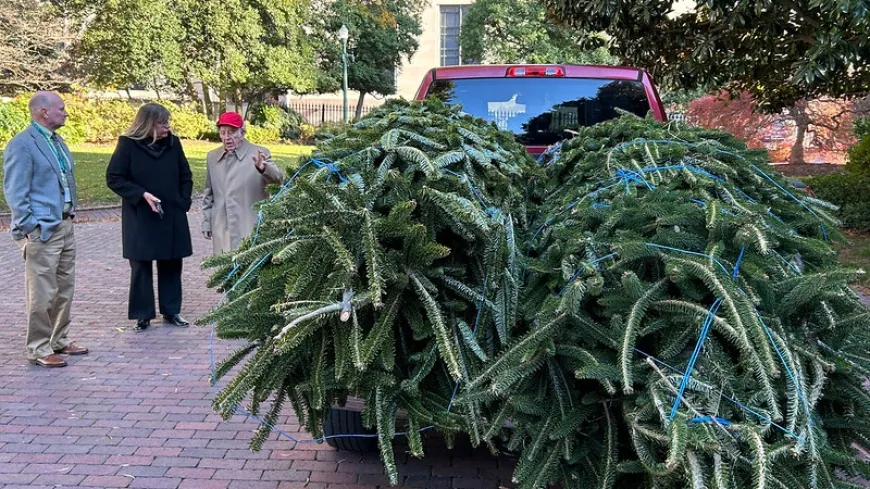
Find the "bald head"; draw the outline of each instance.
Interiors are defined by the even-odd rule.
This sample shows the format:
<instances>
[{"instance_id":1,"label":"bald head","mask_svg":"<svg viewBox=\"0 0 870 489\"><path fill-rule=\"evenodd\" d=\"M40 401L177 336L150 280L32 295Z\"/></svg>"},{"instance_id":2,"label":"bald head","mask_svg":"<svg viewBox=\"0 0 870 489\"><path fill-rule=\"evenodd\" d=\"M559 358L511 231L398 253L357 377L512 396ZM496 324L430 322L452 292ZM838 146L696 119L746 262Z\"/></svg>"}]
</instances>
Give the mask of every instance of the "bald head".
<instances>
[{"instance_id":1,"label":"bald head","mask_svg":"<svg viewBox=\"0 0 870 489\"><path fill-rule=\"evenodd\" d=\"M64 125L67 115L64 103L62 99L57 93L48 91L39 91L34 94L29 102L29 108L32 120L52 131L55 131Z\"/></svg>"}]
</instances>

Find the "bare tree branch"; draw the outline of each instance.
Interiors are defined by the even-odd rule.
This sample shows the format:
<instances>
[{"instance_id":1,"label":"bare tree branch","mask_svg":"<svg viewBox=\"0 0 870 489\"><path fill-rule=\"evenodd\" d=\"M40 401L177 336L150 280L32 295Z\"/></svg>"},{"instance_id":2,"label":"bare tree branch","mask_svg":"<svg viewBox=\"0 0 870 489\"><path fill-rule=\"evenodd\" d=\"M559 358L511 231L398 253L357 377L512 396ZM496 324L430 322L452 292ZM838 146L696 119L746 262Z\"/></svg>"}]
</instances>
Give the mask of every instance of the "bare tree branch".
<instances>
[{"instance_id":1,"label":"bare tree branch","mask_svg":"<svg viewBox=\"0 0 870 489\"><path fill-rule=\"evenodd\" d=\"M74 35L69 35L65 25L66 20L53 5L39 0L2 0L0 4L0 92L11 93L15 92L68 86L75 81L70 75L70 49L77 41L80 31L76 31Z\"/></svg>"}]
</instances>

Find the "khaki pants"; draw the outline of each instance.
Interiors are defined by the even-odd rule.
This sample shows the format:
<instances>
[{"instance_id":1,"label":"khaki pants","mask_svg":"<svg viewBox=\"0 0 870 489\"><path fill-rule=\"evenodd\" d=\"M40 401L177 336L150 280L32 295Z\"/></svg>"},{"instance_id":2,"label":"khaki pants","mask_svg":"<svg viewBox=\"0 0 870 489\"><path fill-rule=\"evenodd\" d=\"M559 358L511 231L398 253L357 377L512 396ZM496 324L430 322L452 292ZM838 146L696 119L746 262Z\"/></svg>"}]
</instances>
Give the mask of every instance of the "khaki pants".
<instances>
[{"instance_id":1,"label":"khaki pants","mask_svg":"<svg viewBox=\"0 0 870 489\"><path fill-rule=\"evenodd\" d=\"M27 324L26 349L29 360L48 356L72 343L67 337L70 324L70 312L74 291L75 265L75 244L72 220L64 219L47 242L42 242L37 236L33 239L27 238L16 241L25 261L25 297Z\"/></svg>"}]
</instances>

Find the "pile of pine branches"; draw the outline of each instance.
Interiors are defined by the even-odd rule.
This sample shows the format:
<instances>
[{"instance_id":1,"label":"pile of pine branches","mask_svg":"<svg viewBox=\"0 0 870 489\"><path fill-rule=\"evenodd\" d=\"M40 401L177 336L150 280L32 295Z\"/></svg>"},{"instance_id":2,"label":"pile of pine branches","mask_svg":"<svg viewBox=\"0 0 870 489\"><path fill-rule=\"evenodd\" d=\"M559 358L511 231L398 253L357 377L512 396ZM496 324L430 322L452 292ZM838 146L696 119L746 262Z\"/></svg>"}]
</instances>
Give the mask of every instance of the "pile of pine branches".
<instances>
[{"instance_id":1,"label":"pile of pine branches","mask_svg":"<svg viewBox=\"0 0 870 489\"><path fill-rule=\"evenodd\" d=\"M246 397L255 413L270 399L266 421L273 422L287 401L312 435L319 438L326 409L352 396L365 400L364 422L378 431L381 454L392 482L398 482L391 441L398 430L407 431L412 454L423 456L421 430L435 429L449 439L464 432L476 443L519 451L515 480L521 488L539 488L557 482L566 487L756 487L848 487L841 475L870 475L867 464L856 459L852 444L870 444L870 397L861 384L870 374L870 315L847 286L859 272L839 266L830 242L841 238L827 204L792 192L772 171L763 152L753 151L724 133L628 117L584 129L535 164L507 133L437 102L388 104L357 124L327 138L274 199L261 205L261 225L237 252L208 259L206 266L217 267L210 285L226 291L227 300L200 323L215 323L219 337L247 339L248 344L218 366L218 377L245 362L214 403L225 417ZM256 449L271 429L265 424L253 441ZM407 422L397 427L396 413L407 412Z\"/></svg>"},{"instance_id":2,"label":"pile of pine branches","mask_svg":"<svg viewBox=\"0 0 870 489\"><path fill-rule=\"evenodd\" d=\"M396 412L406 411L411 452L422 457L421 429L433 427L449 437L477 426L484 415L471 405L451 406L457 383L468 378L503 347L498 335L507 333L517 313L521 260L515 226L525 226L524 180L533 170L533 162L508 134L438 102L410 105L396 101L378 109L361 122L336 135L329 135L275 198L261 206L261 225L236 253L212 257L204 265L218 268L210 285L227 291L227 301L199 322L215 322L218 337L247 339L249 344L222 362L215 373L220 378L247 357L245 365L216 398L215 407L226 417L248 396L254 413L271 397L271 409L264 419L271 425L287 401L312 436L320 437L327 408L352 396L366 401L365 422L379 431L381 453L392 481L397 480L391 440L396 430ZM492 295L486 305L498 305L499 317L480 318L484 288ZM256 449L270 432L265 423L252 443Z\"/></svg>"},{"instance_id":3,"label":"pile of pine branches","mask_svg":"<svg viewBox=\"0 0 870 489\"><path fill-rule=\"evenodd\" d=\"M529 256L524 303L529 319L534 314L540 325L561 322L544 334L534 327L525 335L539 334L537 343L507 350L498 358L547 358L541 370L511 388L513 392L545 393L539 411L513 409L506 412L519 428L510 433L513 447L525 447L515 478L525 487L541 487L540 481L560 480L568 487L746 488L847 487L835 471L868 476L868 465L856 458L852 443L868 444L870 397L862 385L869 373L870 315L847 285L861 272L839 266L830 242L841 238L827 204L796 193L774 174L764 151L752 151L725 133L626 117L586 129L543 160L548 178L535 184L536 210L526 249ZM502 373L498 369L469 380L469 390L495 390ZM538 455L556 446L559 455Z\"/></svg>"}]
</instances>

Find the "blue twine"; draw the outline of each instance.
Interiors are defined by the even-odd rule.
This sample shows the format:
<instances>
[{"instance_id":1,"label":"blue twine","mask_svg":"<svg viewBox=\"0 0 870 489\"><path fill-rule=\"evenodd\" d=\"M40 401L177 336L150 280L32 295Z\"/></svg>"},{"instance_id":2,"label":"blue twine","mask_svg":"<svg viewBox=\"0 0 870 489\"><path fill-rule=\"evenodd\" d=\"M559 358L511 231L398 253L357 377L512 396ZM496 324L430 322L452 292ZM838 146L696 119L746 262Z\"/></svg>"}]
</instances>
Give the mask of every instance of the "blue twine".
<instances>
[{"instance_id":1,"label":"blue twine","mask_svg":"<svg viewBox=\"0 0 870 489\"><path fill-rule=\"evenodd\" d=\"M581 272L587 268L591 268L595 265L603 261L618 256L615 252L599 258L587 263L583 261L582 265L574 274L556 296L561 296L574 280L578 277Z\"/></svg>"},{"instance_id":2,"label":"blue twine","mask_svg":"<svg viewBox=\"0 0 870 489\"><path fill-rule=\"evenodd\" d=\"M810 213L820 221L821 231L826 242L829 238L828 232L824 224L824 220L819 216L807 205L782 186L774 179L753 163L752 167L761 175L776 186L780 190ZM696 148L702 146L694 143L666 140L650 140L640 139L620 144L611 151L619 150L632 145L651 143L656 144L665 144L678 145ZM732 156L742 160L746 158L739 154L713 147L712 150L716 152ZM737 189L742 195L755 204L755 201L741 190Z\"/></svg>"},{"instance_id":3,"label":"blue twine","mask_svg":"<svg viewBox=\"0 0 870 489\"><path fill-rule=\"evenodd\" d=\"M754 169L766 179L772 183L787 196L797 203L820 221L820 225L823 236L826 241L829 239L828 232L824 224L824 220L804 202L795 196L781 185L778 182L755 165L751 165Z\"/></svg>"},{"instance_id":4,"label":"blue twine","mask_svg":"<svg viewBox=\"0 0 870 489\"><path fill-rule=\"evenodd\" d=\"M252 244L256 243L258 239L259 228L263 218L263 214L262 210L258 210L258 217L257 222L255 226L254 233L254 235L252 239Z\"/></svg>"},{"instance_id":5,"label":"blue twine","mask_svg":"<svg viewBox=\"0 0 870 489\"><path fill-rule=\"evenodd\" d=\"M563 141L560 141L553 145L549 147L535 159L539 165L547 155L554 154L553 159L547 164L551 164L557 160L559 156Z\"/></svg>"},{"instance_id":6,"label":"blue twine","mask_svg":"<svg viewBox=\"0 0 870 489\"><path fill-rule=\"evenodd\" d=\"M732 403L744 411L751 414L764 422L768 425L773 426L780 430L788 436L796 440L802 440L799 436L790 430L776 423L769 417L762 414L737 400L734 397L726 395L720 391L719 393L720 397ZM685 375L684 372L670 365L663 361L636 348L633 348L634 351L680 375Z\"/></svg>"},{"instance_id":7,"label":"blue twine","mask_svg":"<svg viewBox=\"0 0 870 489\"><path fill-rule=\"evenodd\" d=\"M445 168L443 171L464 181L468 186L472 193L483 207L486 213L492 218L497 218L501 213L500 209L496 207L490 206L487 203L480 194L479 190L472 183L467 175L455 172Z\"/></svg>"},{"instance_id":8,"label":"blue twine","mask_svg":"<svg viewBox=\"0 0 870 489\"><path fill-rule=\"evenodd\" d=\"M812 428L812 417L808 403L798 382L797 381L795 376L789 367L784 356L779 347L774 339L772 334L763 319L759 311L756 308L755 313L761 324L772 345L785 369L795 388L798 396L805 410L809 427Z\"/></svg>"},{"instance_id":9,"label":"blue twine","mask_svg":"<svg viewBox=\"0 0 870 489\"><path fill-rule=\"evenodd\" d=\"M726 274L729 274L727 268L716 258L714 256L682 249L661 245L654 243L644 243L648 246L661 249L678 252L682 253L706 258L710 259L716 263Z\"/></svg>"},{"instance_id":10,"label":"blue twine","mask_svg":"<svg viewBox=\"0 0 870 489\"><path fill-rule=\"evenodd\" d=\"M675 400L670 415L671 421L676 415L684 393L689 381L696 362L700 353L716 314L722 302L722 298L718 298L708 310L706 318L701 329L701 333L697 342L693 353L689 361L685 374L684 374Z\"/></svg>"},{"instance_id":11,"label":"blue twine","mask_svg":"<svg viewBox=\"0 0 870 489\"><path fill-rule=\"evenodd\" d=\"M711 173L695 165L675 164L676 165L671 165L647 167L642 168L637 172L646 173L656 172L664 170L688 170L694 173L697 173L720 183L725 183L726 181L722 178Z\"/></svg>"},{"instance_id":12,"label":"blue twine","mask_svg":"<svg viewBox=\"0 0 870 489\"><path fill-rule=\"evenodd\" d=\"M737 279L739 273L739 269L741 264L744 257L745 252L746 248L745 244L744 244L741 249L740 253L737 260L735 264L732 278Z\"/></svg>"},{"instance_id":13,"label":"blue twine","mask_svg":"<svg viewBox=\"0 0 870 489\"><path fill-rule=\"evenodd\" d=\"M654 188L642 175L643 170L637 172L627 169L621 168L616 171L616 176L620 178L626 189L626 194L630 194L630 183L632 182L642 184L646 186L648 190L653 190Z\"/></svg>"},{"instance_id":14,"label":"blue twine","mask_svg":"<svg viewBox=\"0 0 870 489\"><path fill-rule=\"evenodd\" d=\"M637 139L619 145L613 148L611 151L621 150L628 146L651 143L656 144L660 144L675 145L696 148L701 147L701 144L687 142L683 141ZM712 147L710 148L716 152L736 157L740 159L745 159L743 156L720 148ZM708 148L711 144L707 144Z\"/></svg>"},{"instance_id":15,"label":"blue twine","mask_svg":"<svg viewBox=\"0 0 870 489\"><path fill-rule=\"evenodd\" d=\"M730 421L720 417L712 416L703 416L701 417L696 417L689 420L690 424L698 424L702 423L719 424L725 426L729 426L732 424Z\"/></svg>"},{"instance_id":16,"label":"blue twine","mask_svg":"<svg viewBox=\"0 0 870 489\"><path fill-rule=\"evenodd\" d=\"M317 169L326 168L330 170L330 176L334 174L338 177L341 183L346 183L348 180L341 173L341 171L337 164L332 162L326 162L316 159L312 159L308 162L312 163Z\"/></svg>"}]
</instances>

